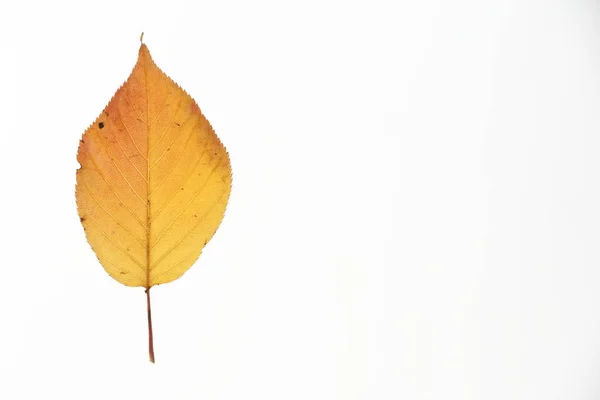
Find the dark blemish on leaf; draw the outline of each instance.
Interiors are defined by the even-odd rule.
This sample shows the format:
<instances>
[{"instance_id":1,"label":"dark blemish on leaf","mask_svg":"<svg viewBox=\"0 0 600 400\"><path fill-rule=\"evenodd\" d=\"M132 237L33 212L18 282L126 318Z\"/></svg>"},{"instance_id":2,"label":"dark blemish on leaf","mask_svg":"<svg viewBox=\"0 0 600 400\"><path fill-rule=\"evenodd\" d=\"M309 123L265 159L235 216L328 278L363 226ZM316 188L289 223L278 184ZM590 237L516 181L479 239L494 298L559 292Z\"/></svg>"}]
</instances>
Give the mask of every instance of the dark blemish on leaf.
<instances>
[{"instance_id":1,"label":"dark blemish on leaf","mask_svg":"<svg viewBox=\"0 0 600 400\"><path fill-rule=\"evenodd\" d=\"M178 126L182 126L177 122L174 123Z\"/></svg>"},{"instance_id":2,"label":"dark blemish on leaf","mask_svg":"<svg viewBox=\"0 0 600 400\"><path fill-rule=\"evenodd\" d=\"M85 217L80 217L80 222L84 222L85 221Z\"/></svg>"},{"instance_id":3,"label":"dark blemish on leaf","mask_svg":"<svg viewBox=\"0 0 600 400\"><path fill-rule=\"evenodd\" d=\"M126 274L128 273L124 271L120 271L121 276L122 275Z\"/></svg>"},{"instance_id":4,"label":"dark blemish on leaf","mask_svg":"<svg viewBox=\"0 0 600 400\"><path fill-rule=\"evenodd\" d=\"M129 252L130 252L130 248L126 248L126 251Z\"/></svg>"},{"instance_id":5,"label":"dark blemish on leaf","mask_svg":"<svg viewBox=\"0 0 600 400\"><path fill-rule=\"evenodd\" d=\"M198 215L194 214L194 217L197 218L197 216Z\"/></svg>"},{"instance_id":6,"label":"dark blemish on leaf","mask_svg":"<svg viewBox=\"0 0 600 400\"><path fill-rule=\"evenodd\" d=\"M184 189L182 186L181 190L183 191Z\"/></svg>"},{"instance_id":7,"label":"dark blemish on leaf","mask_svg":"<svg viewBox=\"0 0 600 400\"><path fill-rule=\"evenodd\" d=\"M98 125L100 129L103 129L104 125L103 121L102 123L101 121Z\"/></svg>"}]
</instances>

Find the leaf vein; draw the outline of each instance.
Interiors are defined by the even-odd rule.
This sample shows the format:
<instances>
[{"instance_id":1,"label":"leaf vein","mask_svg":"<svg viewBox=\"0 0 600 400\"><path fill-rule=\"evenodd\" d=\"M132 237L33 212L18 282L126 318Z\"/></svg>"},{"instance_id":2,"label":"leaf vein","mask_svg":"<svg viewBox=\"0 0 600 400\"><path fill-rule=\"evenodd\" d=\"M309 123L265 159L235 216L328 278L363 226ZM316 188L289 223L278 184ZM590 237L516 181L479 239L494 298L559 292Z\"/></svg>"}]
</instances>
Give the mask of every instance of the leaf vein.
<instances>
[{"instance_id":1,"label":"leaf vein","mask_svg":"<svg viewBox=\"0 0 600 400\"><path fill-rule=\"evenodd\" d=\"M135 68L134 71L133 70L132 75L134 79L141 87L147 91L147 88L145 84L142 84L142 83L137 77L135 74Z\"/></svg>"},{"instance_id":2,"label":"leaf vein","mask_svg":"<svg viewBox=\"0 0 600 400\"><path fill-rule=\"evenodd\" d=\"M190 252L185 255L181 260L174 264L173 264L163 271L158 274L153 278L158 281L158 278L170 272L185 261L192 255L197 252L199 251L201 253L203 249L199 250L195 248Z\"/></svg>"},{"instance_id":3,"label":"leaf vein","mask_svg":"<svg viewBox=\"0 0 600 400\"><path fill-rule=\"evenodd\" d=\"M141 152L133 138L128 128L123 119L121 114L122 114L120 107L118 107L118 111L119 119L120 120L135 148L141 157L143 157L146 162L148 161L147 157Z\"/></svg>"},{"instance_id":4,"label":"leaf vein","mask_svg":"<svg viewBox=\"0 0 600 400\"><path fill-rule=\"evenodd\" d=\"M191 117L188 117L188 118L185 122L179 129L177 135L175 135L169 144L162 153L150 167L150 170L154 168L175 142L181 135L181 134L184 130L183 128L187 123ZM192 127L190 134L186 142L187 144L189 141L190 137L192 137L196 127L200 125L201 121L200 120L197 124Z\"/></svg>"},{"instance_id":5,"label":"leaf vein","mask_svg":"<svg viewBox=\"0 0 600 400\"><path fill-rule=\"evenodd\" d=\"M121 245L117 243L105 232L101 229L99 224L92 219L89 220L95 225L99 232L103 234L116 248L129 258L138 266L139 266L142 271L145 272L145 270L142 264L124 249Z\"/></svg>"},{"instance_id":6,"label":"leaf vein","mask_svg":"<svg viewBox=\"0 0 600 400\"><path fill-rule=\"evenodd\" d=\"M115 222L122 228L127 232L143 246L145 247L146 243L122 224L114 217L112 213L107 210L96 198L93 194L87 183L83 182L85 189L84 191L88 193L91 197L95 204L96 204Z\"/></svg>"},{"instance_id":7,"label":"leaf vein","mask_svg":"<svg viewBox=\"0 0 600 400\"><path fill-rule=\"evenodd\" d=\"M119 201L127 210L141 226L147 229L147 226L143 224L136 214L130 209L127 205L119 196L116 191L112 186L106 179L102 173L102 171L99 167L90 151L87 146L83 147L90 158L95 167L95 171L100 175L103 180L111 190L112 192Z\"/></svg>"},{"instance_id":8,"label":"leaf vein","mask_svg":"<svg viewBox=\"0 0 600 400\"><path fill-rule=\"evenodd\" d=\"M151 246L153 249L162 237L181 216L193 202L204 189L212 176L212 175L220 165L220 164L224 156L221 156L218 161L208 175L203 185L199 187L195 194L181 210L175 218L171 222L161 233Z\"/></svg>"},{"instance_id":9,"label":"leaf vein","mask_svg":"<svg viewBox=\"0 0 600 400\"><path fill-rule=\"evenodd\" d=\"M177 159L173 164L170 170L169 171L157 186L150 192L149 197L152 197L164 183L166 181L167 181L173 171L183 157L184 156L181 156L177 158ZM190 134L184 145L184 149L186 149L189 142L193 135L191 134ZM196 127L192 128L193 129ZM203 152L202 155L204 154Z\"/></svg>"},{"instance_id":10,"label":"leaf vein","mask_svg":"<svg viewBox=\"0 0 600 400\"><path fill-rule=\"evenodd\" d=\"M156 149L158 145L162 140L165 135L169 129L174 120L176 115L177 115L177 111L179 111L183 96L181 96L176 109L172 116L170 121L169 122L159 138L153 146L149 151L148 154L149 154L154 150ZM190 118L188 115L188 119Z\"/></svg>"},{"instance_id":11,"label":"leaf vein","mask_svg":"<svg viewBox=\"0 0 600 400\"><path fill-rule=\"evenodd\" d=\"M206 148L199 156L195 164L190 173L183 184L184 188L186 186L190 179L195 173L196 169L200 164L200 162L205 154L208 152ZM164 204L151 219L151 222L159 216L166 207L167 207L177 194L177 190L174 190L168 201L164 203ZM179 157L176 163L183 158ZM161 183L167 180L167 176ZM160 185L153 191L155 192L160 186ZM174 166L170 172L175 168Z\"/></svg>"},{"instance_id":12,"label":"leaf vein","mask_svg":"<svg viewBox=\"0 0 600 400\"><path fill-rule=\"evenodd\" d=\"M148 180L141 172L137 167L131 160L129 156L127 154L118 140L118 139L117 135L113 132L113 136L115 140L121 151L125 157L138 173L143 180L148 184Z\"/></svg>"},{"instance_id":13,"label":"leaf vein","mask_svg":"<svg viewBox=\"0 0 600 400\"><path fill-rule=\"evenodd\" d=\"M126 90L124 90L124 94L123 98L124 100L134 113L139 120L143 122L147 122L145 121L144 121L139 112L133 105L133 104L129 99L129 95L128 95Z\"/></svg>"},{"instance_id":14,"label":"leaf vein","mask_svg":"<svg viewBox=\"0 0 600 400\"><path fill-rule=\"evenodd\" d=\"M104 143L99 132L97 132L97 136L101 139L99 141L101 146L104 150L114 166L115 166L117 170L123 179L127 184L132 191L136 196L142 203L142 204L146 204L145 203L144 201L133 187L129 181L125 176L115 161L112 157L108 149L108 146Z\"/></svg>"},{"instance_id":15,"label":"leaf vein","mask_svg":"<svg viewBox=\"0 0 600 400\"><path fill-rule=\"evenodd\" d=\"M118 270L122 270L122 268L113 261L106 256L107 255L102 255L101 257L97 255L98 259L102 258L103 259L111 264ZM144 281L146 279L145 278L141 276L134 273L132 273L129 271L128 271L133 277L139 279L140 281Z\"/></svg>"},{"instance_id":16,"label":"leaf vein","mask_svg":"<svg viewBox=\"0 0 600 400\"><path fill-rule=\"evenodd\" d=\"M186 239L204 220L213 210L214 208L219 202L227 191L224 189L221 194L213 203L213 204L205 214L198 221L191 229L187 231L185 235L173 246L158 259L153 266L150 267L149 271L151 271L166 257Z\"/></svg>"}]
</instances>

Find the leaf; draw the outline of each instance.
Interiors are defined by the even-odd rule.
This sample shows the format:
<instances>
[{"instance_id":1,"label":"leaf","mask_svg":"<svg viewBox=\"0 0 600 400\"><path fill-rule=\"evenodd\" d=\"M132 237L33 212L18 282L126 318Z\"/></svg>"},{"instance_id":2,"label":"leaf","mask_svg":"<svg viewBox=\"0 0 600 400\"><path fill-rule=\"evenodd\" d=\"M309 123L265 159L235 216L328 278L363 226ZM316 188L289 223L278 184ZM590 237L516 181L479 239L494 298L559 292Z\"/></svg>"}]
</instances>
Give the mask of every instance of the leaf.
<instances>
[{"instance_id":1,"label":"leaf","mask_svg":"<svg viewBox=\"0 0 600 400\"><path fill-rule=\"evenodd\" d=\"M150 287L178 279L192 266L221 223L230 193L232 177L229 155L193 99L156 66L146 45L141 43L137 62L131 74L96 120L85 132L80 142L77 157L81 166L76 173L76 196L78 211L87 239L102 265L111 277L124 285L146 288L150 361L154 361L150 298Z\"/></svg>"}]
</instances>

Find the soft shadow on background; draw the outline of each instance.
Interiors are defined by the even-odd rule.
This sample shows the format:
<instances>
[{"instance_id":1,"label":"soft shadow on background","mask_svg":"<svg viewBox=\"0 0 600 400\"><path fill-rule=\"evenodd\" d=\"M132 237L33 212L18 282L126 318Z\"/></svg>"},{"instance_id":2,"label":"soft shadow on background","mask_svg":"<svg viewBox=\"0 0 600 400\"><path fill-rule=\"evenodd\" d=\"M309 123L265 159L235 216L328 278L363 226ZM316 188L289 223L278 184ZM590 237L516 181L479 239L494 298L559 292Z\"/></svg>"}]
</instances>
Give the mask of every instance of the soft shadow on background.
<instances>
[{"instance_id":1,"label":"soft shadow on background","mask_svg":"<svg viewBox=\"0 0 600 400\"><path fill-rule=\"evenodd\" d=\"M289 399L457 399L464 400L597 399L600 371L600 142L599 7L594 1L428 1L186 2L10 2L0 5L0 159L2 250L0 272L0 398ZM134 66L141 31L157 64L195 98L231 154L234 184L226 218L196 265L178 281L152 289L157 365L147 362L144 290L123 287L107 276L87 244L76 213L74 194L77 143L83 130L95 119Z\"/></svg>"}]
</instances>

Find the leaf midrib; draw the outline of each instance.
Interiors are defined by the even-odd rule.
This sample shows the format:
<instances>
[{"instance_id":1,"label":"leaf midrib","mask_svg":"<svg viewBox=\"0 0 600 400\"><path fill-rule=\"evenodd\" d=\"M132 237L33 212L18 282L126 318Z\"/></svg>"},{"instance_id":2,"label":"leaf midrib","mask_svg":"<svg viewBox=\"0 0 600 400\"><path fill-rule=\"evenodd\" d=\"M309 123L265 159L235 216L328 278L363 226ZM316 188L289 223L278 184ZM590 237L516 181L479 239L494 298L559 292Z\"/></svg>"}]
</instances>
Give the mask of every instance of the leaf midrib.
<instances>
[{"instance_id":1,"label":"leaf midrib","mask_svg":"<svg viewBox=\"0 0 600 400\"><path fill-rule=\"evenodd\" d=\"M147 55L146 52L142 58L144 75L144 89L146 93L146 133L147 141L146 145L147 181L146 185L147 189L146 194L146 199L147 203L146 208L146 279L146 290L149 290L150 286L150 254L151 250L150 246L151 240L151 212L150 189L150 156L149 152L150 146L150 133L149 110L149 92L148 87L147 64L146 59Z\"/></svg>"}]
</instances>

